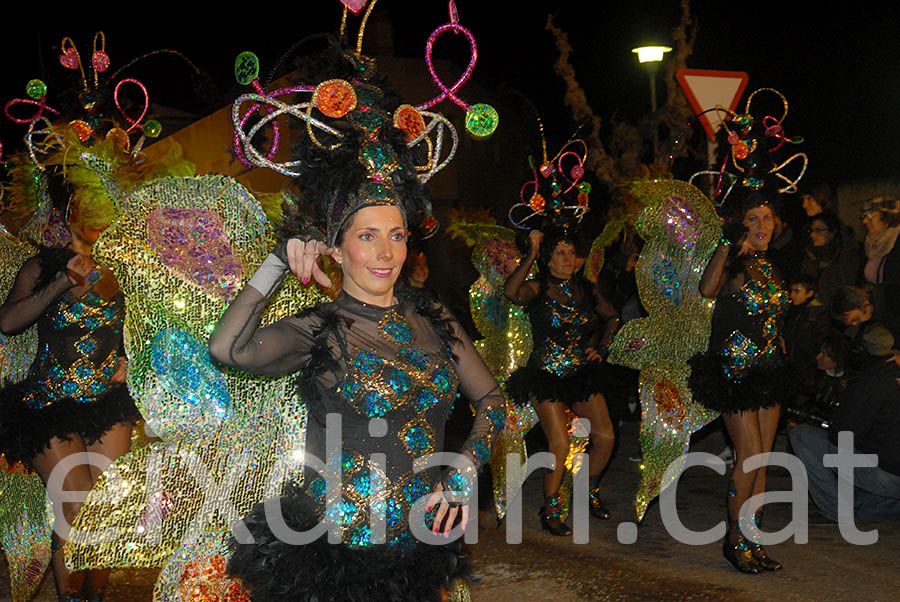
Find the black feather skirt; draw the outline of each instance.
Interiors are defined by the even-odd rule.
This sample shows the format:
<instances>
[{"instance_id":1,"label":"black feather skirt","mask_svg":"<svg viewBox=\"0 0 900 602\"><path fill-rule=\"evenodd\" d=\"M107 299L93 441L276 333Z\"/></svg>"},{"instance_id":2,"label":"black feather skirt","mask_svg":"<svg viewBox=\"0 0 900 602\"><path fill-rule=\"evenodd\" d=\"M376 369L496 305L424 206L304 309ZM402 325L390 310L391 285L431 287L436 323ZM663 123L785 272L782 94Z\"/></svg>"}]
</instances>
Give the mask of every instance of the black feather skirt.
<instances>
[{"instance_id":1,"label":"black feather skirt","mask_svg":"<svg viewBox=\"0 0 900 602\"><path fill-rule=\"evenodd\" d=\"M723 372L721 358L713 352L694 355L689 361L691 372L689 379L689 385L694 400L709 409L723 413L730 414L773 407L781 404L790 395L792 379L791 371L780 357L763 365L758 364L750 367L740 379L728 379Z\"/></svg>"},{"instance_id":2,"label":"black feather skirt","mask_svg":"<svg viewBox=\"0 0 900 602\"><path fill-rule=\"evenodd\" d=\"M82 403L69 398L63 399L40 409L33 409L22 401L30 381L26 380L20 383L10 385L0 390L0 450L10 464L20 461L29 466L34 457L48 449L50 440L56 438L67 440L73 435L79 436L86 445L93 444L114 426L120 423L136 423L141 416L128 392L127 387L121 384L115 385L89 403Z\"/></svg>"},{"instance_id":3,"label":"black feather skirt","mask_svg":"<svg viewBox=\"0 0 900 602\"><path fill-rule=\"evenodd\" d=\"M533 366L523 366L512 373L506 383L505 390L509 399L518 405L525 405L534 401L539 403L547 401L564 403L571 408L573 404L587 401L588 397L604 390L603 384L609 380L608 368L605 363L589 362L573 374L566 376L560 376Z\"/></svg>"},{"instance_id":4,"label":"black feather skirt","mask_svg":"<svg viewBox=\"0 0 900 602\"><path fill-rule=\"evenodd\" d=\"M461 541L439 546L417 543L407 547L379 545L358 548L328 543L326 533L310 544L294 545L282 541L274 535L266 518L263 504L258 504L242 522L254 539L253 543L234 544L236 550L228 564L229 573L240 578L255 602L442 602L441 590L449 587L453 579L467 575L468 560ZM294 531L309 531L320 521L316 503L297 487L281 498L281 512L286 525Z\"/></svg>"}]
</instances>

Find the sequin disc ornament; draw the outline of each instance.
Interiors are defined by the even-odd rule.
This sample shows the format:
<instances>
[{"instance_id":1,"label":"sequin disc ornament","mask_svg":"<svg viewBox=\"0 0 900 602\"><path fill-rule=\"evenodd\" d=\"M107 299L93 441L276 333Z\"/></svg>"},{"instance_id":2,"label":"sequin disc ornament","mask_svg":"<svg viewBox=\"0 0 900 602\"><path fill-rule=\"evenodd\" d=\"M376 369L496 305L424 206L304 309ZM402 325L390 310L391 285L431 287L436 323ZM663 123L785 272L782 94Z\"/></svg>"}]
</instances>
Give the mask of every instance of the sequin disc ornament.
<instances>
[{"instance_id":1,"label":"sequin disc ornament","mask_svg":"<svg viewBox=\"0 0 900 602\"><path fill-rule=\"evenodd\" d=\"M26 93L28 97L34 100L39 100L45 96L46 96L47 90L46 84L41 79L31 79L26 85Z\"/></svg>"},{"instance_id":2,"label":"sequin disc ornament","mask_svg":"<svg viewBox=\"0 0 900 602\"><path fill-rule=\"evenodd\" d=\"M254 80L258 78L259 70L259 61L256 55L250 51L243 51L235 59L234 71L237 82L242 85L248 85Z\"/></svg>"},{"instance_id":3,"label":"sequin disc ornament","mask_svg":"<svg viewBox=\"0 0 900 602\"><path fill-rule=\"evenodd\" d=\"M341 118L357 107L357 98L355 90L348 82L338 79L323 81L317 86L313 95L313 102L317 109L324 115L331 118Z\"/></svg>"},{"instance_id":4,"label":"sequin disc ornament","mask_svg":"<svg viewBox=\"0 0 900 602\"><path fill-rule=\"evenodd\" d=\"M466 130L474 137L480 139L486 138L493 134L497 128L499 123L499 116L496 110L490 105L479 103L471 106L466 113L465 124L466 122Z\"/></svg>"}]
</instances>

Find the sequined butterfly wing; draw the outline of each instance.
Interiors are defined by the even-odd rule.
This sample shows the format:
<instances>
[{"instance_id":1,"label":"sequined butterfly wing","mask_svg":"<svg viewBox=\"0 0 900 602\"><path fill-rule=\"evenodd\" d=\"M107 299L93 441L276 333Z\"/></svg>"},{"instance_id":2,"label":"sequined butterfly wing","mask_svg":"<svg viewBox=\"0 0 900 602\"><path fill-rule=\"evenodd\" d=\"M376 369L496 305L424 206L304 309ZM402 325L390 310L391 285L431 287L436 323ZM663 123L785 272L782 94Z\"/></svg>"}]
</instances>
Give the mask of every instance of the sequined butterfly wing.
<instances>
[{"instance_id":1,"label":"sequined butterfly wing","mask_svg":"<svg viewBox=\"0 0 900 602\"><path fill-rule=\"evenodd\" d=\"M470 309L475 325L482 337L475 342L475 346L501 386L513 371L527 362L533 346L530 321L524 309L508 301L503 291L505 280L521 258L515 245L515 234L511 229L497 225L487 216L468 220L458 216L451 220L448 233L464 240L472 249L472 262L480 276L469 289ZM533 407L518 408L507 401L505 426L497 440L490 460L495 510L499 520L505 516L507 504L507 485L511 483L513 491L523 483L524 476L507 474L506 458L511 454L517 454L521 464L527 456L524 435L538 422Z\"/></svg>"},{"instance_id":2,"label":"sequined butterfly wing","mask_svg":"<svg viewBox=\"0 0 900 602\"><path fill-rule=\"evenodd\" d=\"M103 474L86 501L66 549L68 561L76 568L125 567L159 567L172 560L173 551L185 556L184 542L196 540L202 532L227 532L234 521L249 514L254 504L278 493L287 478L299 479L298 466L279 463L303 445L307 410L297 395L293 377L267 378L221 368L211 360L207 350L209 333L228 303L263 260L274 243L273 230L256 199L241 184L219 175L191 178L162 178L123 199L124 212L99 240L94 251L99 261L112 266L126 299L125 347L129 360L128 386L151 430L162 440L127 454ZM313 287L304 287L290 277L261 317L265 325L326 298ZM90 534L112 529L118 537L92 546Z\"/></svg>"},{"instance_id":3,"label":"sequined butterfly wing","mask_svg":"<svg viewBox=\"0 0 900 602\"><path fill-rule=\"evenodd\" d=\"M639 385L642 409L640 438L643 452L642 477L635 501L636 516L641 519L648 505L677 475L677 471L666 472L669 467L679 468L688 447L690 435L715 418L716 414L693 401L687 382L690 371L688 364L690 357L707 349L714 302L699 295L699 280L721 234L720 223L711 203L703 193L687 183L675 180L652 180L635 182L631 190L644 206L637 219L636 228L645 244L636 268L636 276L641 300L649 315L627 323L616 335L608 361L640 370Z\"/></svg>"},{"instance_id":4,"label":"sequined butterfly wing","mask_svg":"<svg viewBox=\"0 0 900 602\"><path fill-rule=\"evenodd\" d=\"M50 522L47 516L45 487L37 475L28 471L20 464L9 466L4 457L0 454L0 544L5 554L9 570L12 597L15 602L29 600L39 584L50 560ZM21 381L26 376L37 349L37 326L33 325L22 333L12 336L0 335L0 387ZM0 298L5 299L12 287L20 266L37 252L37 247L11 234L4 226L0 226Z\"/></svg>"}]
</instances>

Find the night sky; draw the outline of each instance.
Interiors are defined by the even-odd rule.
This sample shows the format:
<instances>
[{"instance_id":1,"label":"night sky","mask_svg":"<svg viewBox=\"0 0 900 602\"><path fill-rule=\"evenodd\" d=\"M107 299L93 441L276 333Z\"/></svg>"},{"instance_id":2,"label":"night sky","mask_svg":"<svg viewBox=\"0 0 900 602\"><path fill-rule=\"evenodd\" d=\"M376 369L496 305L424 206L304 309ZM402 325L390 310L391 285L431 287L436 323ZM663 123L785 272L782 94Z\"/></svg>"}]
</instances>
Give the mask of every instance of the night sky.
<instances>
[{"instance_id":1,"label":"night sky","mask_svg":"<svg viewBox=\"0 0 900 602\"><path fill-rule=\"evenodd\" d=\"M784 125L789 135L803 135L810 162L808 177L844 184L861 179L900 179L900 154L896 150L900 128L900 12L894 3L867 3L826 13L821 3L801 2L726 3L694 0L691 7L700 31L688 67L749 72L748 92L758 87L776 87L788 97L792 109ZM5 60L0 99L23 96L25 81L40 76L50 83L61 73L56 59L62 35L72 36L84 58L88 58L94 31L105 30L113 70L139 54L165 46L185 52L217 85L200 101L193 92L188 71L175 61L163 60L137 68L129 74L146 82L154 102L202 114L225 105L242 91L232 80L233 57L246 48L258 53L264 73L293 42L313 32L336 31L341 11L337 0L301 1L291 3L247 4L253 7L277 7L276 11L233 14L224 9L182 12L168 4L120 4L101 9L99 4L69 4L71 16L4 13L0 46ZM649 84L630 49L651 36L671 46L670 31L679 23L680 7L675 0L651 2L642 10L637 2L516 2L457 0L461 23L472 29L479 46L479 62L474 75L481 85L505 94L515 90L529 97L547 121L549 134L564 141L574 126L562 102L563 82L551 70L557 54L552 37L544 28L548 13L555 13L555 24L567 32L575 51L571 62L594 110L609 126L613 118L635 121L649 110ZM393 24L396 55L422 57L429 32L448 20L445 1L380 0L375 12L388 13ZM467 59L465 46L445 37L439 42L436 55L464 64ZM23 130L3 119L0 138L7 149L17 146ZM29 7L36 12L50 11L50 5ZM660 75L658 86L662 94L665 88Z\"/></svg>"}]
</instances>

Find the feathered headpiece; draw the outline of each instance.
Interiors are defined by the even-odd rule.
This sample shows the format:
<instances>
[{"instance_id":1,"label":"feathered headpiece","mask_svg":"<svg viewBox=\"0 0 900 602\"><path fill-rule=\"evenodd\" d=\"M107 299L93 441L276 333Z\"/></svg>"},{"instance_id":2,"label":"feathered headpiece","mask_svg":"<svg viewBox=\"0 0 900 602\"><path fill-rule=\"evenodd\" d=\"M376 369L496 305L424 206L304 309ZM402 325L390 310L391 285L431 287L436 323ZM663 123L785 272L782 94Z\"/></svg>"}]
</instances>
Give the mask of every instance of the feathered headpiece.
<instances>
[{"instance_id":1,"label":"feathered headpiece","mask_svg":"<svg viewBox=\"0 0 900 602\"><path fill-rule=\"evenodd\" d=\"M788 100L779 92L771 88L759 88L748 97L743 113L739 114L719 106L715 110L727 113L718 134L717 162L721 166L716 170L705 170L694 174L688 182L692 183L697 176L710 175L715 177L713 204L720 208L734 189L741 191L740 199L751 198L770 201L774 194L792 194L797 192L797 185L805 173L808 161L806 154L801 152L794 153L785 159L785 151L795 145L803 142L803 138L796 136L789 138L782 124L788 113ZM780 118L770 114L755 114L752 110L754 98L762 92L772 93L781 100L782 110ZM789 173L798 162L800 167L795 176ZM743 202L729 204L739 205Z\"/></svg>"},{"instance_id":2,"label":"feathered headpiece","mask_svg":"<svg viewBox=\"0 0 900 602\"><path fill-rule=\"evenodd\" d=\"M582 180L585 174L584 164L587 157L587 145L582 139L572 137L552 158L548 158L542 123L538 118L542 140L542 162L538 166L533 157L528 156L533 178L525 183L520 190L520 201L509 209L509 219L516 228L527 230L536 228L544 231L553 230L569 232L578 228L584 215L589 211L590 184Z\"/></svg>"},{"instance_id":3,"label":"feathered headpiece","mask_svg":"<svg viewBox=\"0 0 900 602\"><path fill-rule=\"evenodd\" d=\"M325 228L328 245L335 245L342 228L359 208L376 205L395 205L402 213L410 230L424 238L435 232L438 224L431 214L431 206L424 193L423 184L451 161L458 145L457 132L443 115L427 110L441 98L416 106L402 102L384 79L377 75L375 61L361 52L365 24L374 6L373 0L366 10L360 26L355 49L342 49L333 40L322 55L310 63L305 76L311 82L271 91L265 90L258 80L259 68L257 58L250 52L241 53L236 61L235 72L239 82L253 85L257 92L243 95L234 102L235 153L247 165L268 168L296 178L306 204L311 206L317 222ZM296 145L293 160L276 163L279 135L277 117L288 114L302 120L305 131ZM264 151L255 148L252 141L262 128L270 125L272 137L270 147ZM480 128L490 116L476 111L468 120ZM303 101L289 105L279 98L297 94ZM341 25L342 39L347 17L346 7ZM453 140L448 150L445 144L447 134ZM444 27L464 29L455 22Z\"/></svg>"},{"instance_id":4,"label":"feathered headpiece","mask_svg":"<svg viewBox=\"0 0 900 602\"><path fill-rule=\"evenodd\" d=\"M95 35L91 64L91 78L87 76L78 50L70 38L63 38L59 60L62 66L80 73L80 85L75 94L78 103L66 109L56 109L47 104L48 87L42 80L32 79L26 86L26 97L9 100L4 109L8 119L27 126L25 138L26 151L10 159L12 179L7 207L16 218L26 222L23 234L39 244L61 246L68 235L59 212L68 213L85 229L102 230L114 220L120 210L119 202L124 195L150 180L167 175L193 175L194 166L182 158L180 146L170 141L163 152L152 153L158 158L150 162L142 151L145 141L160 134L162 127L158 120L145 120L149 104L147 89L139 80L131 78L116 79L120 72L140 60L156 54L173 54L187 61L197 74L198 69L176 50L160 50L149 53L125 65L104 81L100 76L110 68L110 59L105 50L105 35L100 32ZM137 119L126 113L122 91L125 86L136 87L142 95L143 107ZM32 114L26 117L21 114L27 107L33 107ZM74 96L63 89L59 97Z\"/></svg>"}]
</instances>

